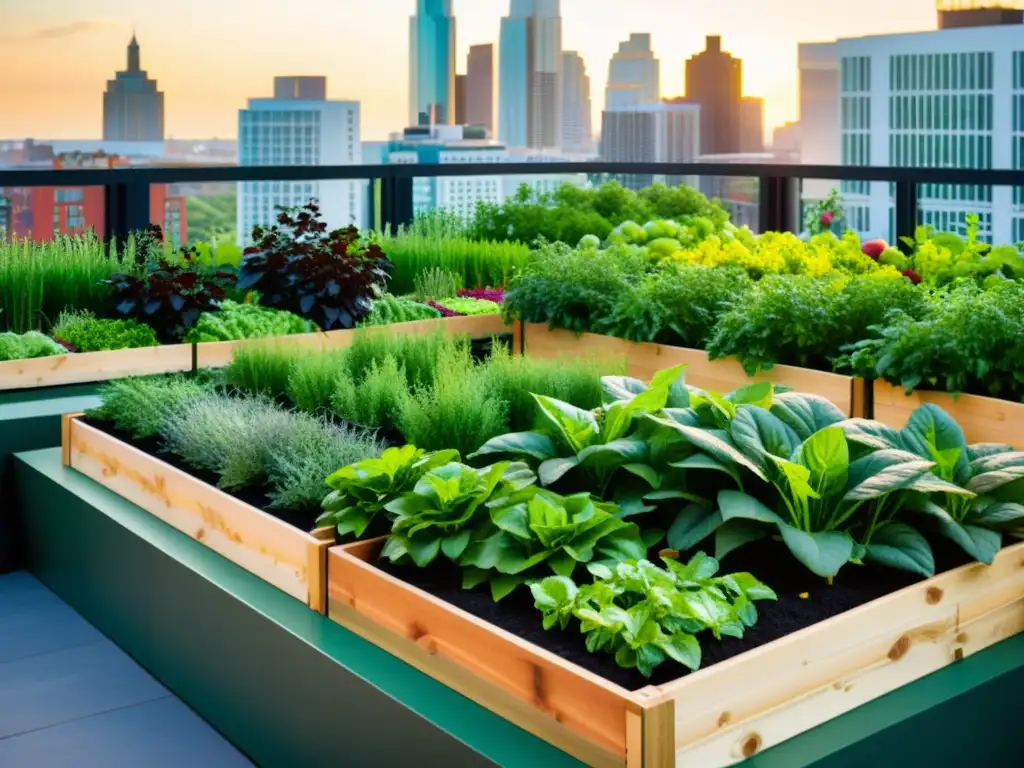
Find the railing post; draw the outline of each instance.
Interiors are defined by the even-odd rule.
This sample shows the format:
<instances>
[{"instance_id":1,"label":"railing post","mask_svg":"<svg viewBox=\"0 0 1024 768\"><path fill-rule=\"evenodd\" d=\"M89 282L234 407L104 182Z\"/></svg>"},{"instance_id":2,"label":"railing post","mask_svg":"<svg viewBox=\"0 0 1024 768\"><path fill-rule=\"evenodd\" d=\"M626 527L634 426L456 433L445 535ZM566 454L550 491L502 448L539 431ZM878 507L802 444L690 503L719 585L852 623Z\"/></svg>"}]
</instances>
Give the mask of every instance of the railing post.
<instances>
[{"instance_id":1,"label":"railing post","mask_svg":"<svg viewBox=\"0 0 1024 768\"><path fill-rule=\"evenodd\" d=\"M895 183L895 213L894 220L895 230L894 234L896 242L903 251L908 254L913 251L913 246L903 242L902 238L906 237L913 240L918 222L918 210L919 206L918 193L918 186L916 182L899 181Z\"/></svg>"},{"instance_id":2,"label":"railing post","mask_svg":"<svg viewBox=\"0 0 1024 768\"><path fill-rule=\"evenodd\" d=\"M759 232L778 231L799 232L798 218L799 210L799 180L794 178L771 176L759 177Z\"/></svg>"},{"instance_id":3,"label":"railing post","mask_svg":"<svg viewBox=\"0 0 1024 768\"><path fill-rule=\"evenodd\" d=\"M128 182L119 182L106 184L104 188L105 239L122 247L131 233L147 229L150 224L150 188L148 183ZM163 225L162 221L156 223Z\"/></svg>"},{"instance_id":4,"label":"railing post","mask_svg":"<svg viewBox=\"0 0 1024 768\"><path fill-rule=\"evenodd\" d=\"M414 216L413 191L413 177L383 176L380 180L380 209L379 216L374 215L373 221L379 220L381 226L385 231L396 232L399 227L412 223Z\"/></svg>"}]
</instances>

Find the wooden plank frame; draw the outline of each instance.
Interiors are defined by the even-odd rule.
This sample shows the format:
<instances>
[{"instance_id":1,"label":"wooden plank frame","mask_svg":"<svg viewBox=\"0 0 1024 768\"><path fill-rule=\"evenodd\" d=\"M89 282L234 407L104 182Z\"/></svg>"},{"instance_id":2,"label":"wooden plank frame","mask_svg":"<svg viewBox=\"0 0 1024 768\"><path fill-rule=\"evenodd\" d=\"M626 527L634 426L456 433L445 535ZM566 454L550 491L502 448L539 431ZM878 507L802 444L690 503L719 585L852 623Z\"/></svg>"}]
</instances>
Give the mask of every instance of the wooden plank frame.
<instances>
[{"instance_id":1,"label":"wooden plank frame","mask_svg":"<svg viewBox=\"0 0 1024 768\"><path fill-rule=\"evenodd\" d=\"M177 344L100 352L78 353L22 360L0 362L0 391L16 390L102 381L133 376L192 371L193 344Z\"/></svg>"},{"instance_id":2,"label":"wooden plank frame","mask_svg":"<svg viewBox=\"0 0 1024 768\"><path fill-rule=\"evenodd\" d=\"M209 368L224 367L230 363L236 349L248 346L281 344L293 349L305 349L318 352L349 347L360 334L391 333L406 335L427 335L439 331L451 335L466 335L472 338L484 338L494 335L515 333L515 326L506 324L498 314L432 319L349 330L340 330L262 339L201 343L197 345L197 364L199 368Z\"/></svg>"},{"instance_id":3,"label":"wooden plank frame","mask_svg":"<svg viewBox=\"0 0 1024 768\"><path fill-rule=\"evenodd\" d=\"M696 386L724 394L754 381L769 381L788 386L797 391L820 395L834 403L849 416L864 416L866 402L864 381L846 376L790 366L777 366L752 378L748 376L741 365L734 359L711 361L703 350L650 343L631 342L620 338L588 333L577 335L565 329L551 329L545 324L524 324L524 354L553 360L563 355L583 356L592 355L626 358L628 375L647 381L659 370L683 363L688 365L686 373L687 381Z\"/></svg>"},{"instance_id":4,"label":"wooden plank frame","mask_svg":"<svg viewBox=\"0 0 1024 768\"><path fill-rule=\"evenodd\" d=\"M1024 630L1024 542L1005 547L992 565L970 564L906 588L714 666L662 685L630 692L388 574L372 565L384 539L332 547L328 556L328 614L331 619L589 765L646 768L728 767Z\"/></svg>"},{"instance_id":5,"label":"wooden plank frame","mask_svg":"<svg viewBox=\"0 0 1024 768\"><path fill-rule=\"evenodd\" d=\"M322 614L326 614L326 582L327 550L335 541L333 528L325 528L306 533L261 510L244 503L208 484L81 421L81 414L68 414L62 420L62 454L65 465L92 479Z\"/></svg>"},{"instance_id":6,"label":"wooden plank frame","mask_svg":"<svg viewBox=\"0 0 1024 768\"><path fill-rule=\"evenodd\" d=\"M903 428L912 412L925 403L932 403L941 407L961 425L969 442L996 442L1009 444L1019 449L1024 448L1024 404L995 398L964 394L956 395L940 392L916 391L908 396L903 389L883 381L874 381L874 418L894 428Z\"/></svg>"}]
</instances>

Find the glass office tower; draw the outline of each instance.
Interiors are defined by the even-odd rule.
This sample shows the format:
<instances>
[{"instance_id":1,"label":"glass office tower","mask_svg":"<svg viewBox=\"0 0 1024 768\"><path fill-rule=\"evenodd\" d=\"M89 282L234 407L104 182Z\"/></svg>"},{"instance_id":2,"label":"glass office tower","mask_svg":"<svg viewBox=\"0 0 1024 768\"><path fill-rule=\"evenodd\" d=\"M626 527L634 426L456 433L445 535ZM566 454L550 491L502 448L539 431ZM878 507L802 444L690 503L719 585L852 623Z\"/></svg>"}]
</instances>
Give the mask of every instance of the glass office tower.
<instances>
[{"instance_id":1,"label":"glass office tower","mask_svg":"<svg viewBox=\"0 0 1024 768\"><path fill-rule=\"evenodd\" d=\"M417 0L417 12L410 20L410 111L409 125L453 124L455 117L455 69L456 33L451 0Z\"/></svg>"}]
</instances>

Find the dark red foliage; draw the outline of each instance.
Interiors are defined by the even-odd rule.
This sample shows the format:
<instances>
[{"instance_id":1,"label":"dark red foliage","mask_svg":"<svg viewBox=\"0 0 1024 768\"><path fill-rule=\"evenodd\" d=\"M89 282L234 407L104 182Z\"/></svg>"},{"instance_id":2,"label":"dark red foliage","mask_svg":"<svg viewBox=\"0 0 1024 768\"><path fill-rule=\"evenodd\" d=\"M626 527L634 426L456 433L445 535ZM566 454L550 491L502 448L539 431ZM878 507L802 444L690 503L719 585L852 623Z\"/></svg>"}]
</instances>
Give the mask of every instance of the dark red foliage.
<instances>
[{"instance_id":1,"label":"dark red foliage","mask_svg":"<svg viewBox=\"0 0 1024 768\"><path fill-rule=\"evenodd\" d=\"M237 276L224 269L213 272L198 265L195 249L187 250L183 248L181 265L162 259L149 266L147 275L141 278L128 274L114 274L105 283L111 286L117 314L151 325L162 342L176 342L193 326L202 312L216 310L225 296L225 290L235 282Z\"/></svg>"},{"instance_id":2,"label":"dark red foliage","mask_svg":"<svg viewBox=\"0 0 1024 768\"><path fill-rule=\"evenodd\" d=\"M452 310L447 307L432 300L426 302L427 304L441 313L442 317L457 317L462 315Z\"/></svg>"},{"instance_id":3,"label":"dark red foliage","mask_svg":"<svg viewBox=\"0 0 1024 768\"><path fill-rule=\"evenodd\" d=\"M915 285L919 284L921 281L921 277L915 272L911 269L906 269L901 273L906 277Z\"/></svg>"},{"instance_id":4,"label":"dark red foliage","mask_svg":"<svg viewBox=\"0 0 1024 768\"><path fill-rule=\"evenodd\" d=\"M77 348L73 345L66 341L62 339L54 337L53 340L62 346L70 352L73 353L77 352Z\"/></svg>"},{"instance_id":5,"label":"dark red foliage","mask_svg":"<svg viewBox=\"0 0 1024 768\"><path fill-rule=\"evenodd\" d=\"M457 292L458 297L479 299L491 301L497 303L503 303L505 294L504 289L459 289Z\"/></svg>"},{"instance_id":6,"label":"dark red foliage","mask_svg":"<svg viewBox=\"0 0 1024 768\"><path fill-rule=\"evenodd\" d=\"M356 227L327 231L327 224L322 221L319 206L312 202L300 208L282 209L278 215L277 224L269 229L257 226L252 231L253 246L246 248L240 269L238 287L244 290L255 290L261 295L261 304L295 313L311 319L324 330L352 327L372 310L372 300L388 278L392 265L378 245L361 246Z\"/></svg>"}]
</instances>

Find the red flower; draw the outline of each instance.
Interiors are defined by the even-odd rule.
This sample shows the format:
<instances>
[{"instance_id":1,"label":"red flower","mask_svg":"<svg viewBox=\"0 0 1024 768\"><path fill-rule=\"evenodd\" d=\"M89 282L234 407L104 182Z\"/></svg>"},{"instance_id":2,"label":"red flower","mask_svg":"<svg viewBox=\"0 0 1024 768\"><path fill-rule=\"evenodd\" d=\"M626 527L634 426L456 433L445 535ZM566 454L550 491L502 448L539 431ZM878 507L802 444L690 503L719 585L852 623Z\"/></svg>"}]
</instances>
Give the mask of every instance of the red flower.
<instances>
[{"instance_id":1,"label":"red flower","mask_svg":"<svg viewBox=\"0 0 1024 768\"><path fill-rule=\"evenodd\" d=\"M831 226L834 216L831 211L826 211L821 214L821 222L823 226L827 227Z\"/></svg>"},{"instance_id":2,"label":"red flower","mask_svg":"<svg viewBox=\"0 0 1024 768\"><path fill-rule=\"evenodd\" d=\"M873 240L867 241L862 244L862 252L866 255L877 261L884 250L888 247L886 242L881 239L877 239Z\"/></svg>"},{"instance_id":3,"label":"red flower","mask_svg":"<svg viewBox=\"0 0 1024 768\"><path fill-rule=\"evenodd\" d=\"M921 277L915 272L911 269L906 269L901 273L906 277L915 285L919 284L921 281Z\"/></svg>"}]
</instances>

